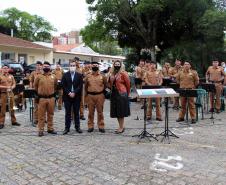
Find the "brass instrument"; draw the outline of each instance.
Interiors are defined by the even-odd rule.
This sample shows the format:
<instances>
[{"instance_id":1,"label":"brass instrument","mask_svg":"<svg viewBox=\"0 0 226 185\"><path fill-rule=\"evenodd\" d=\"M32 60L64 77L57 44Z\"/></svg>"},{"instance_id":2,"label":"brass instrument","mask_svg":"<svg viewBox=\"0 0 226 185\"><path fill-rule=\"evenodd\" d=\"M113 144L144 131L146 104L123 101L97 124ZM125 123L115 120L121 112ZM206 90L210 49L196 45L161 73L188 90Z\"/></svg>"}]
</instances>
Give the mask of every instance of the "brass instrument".
<instances>
[{"instance_id":1,"label":"brass instrument","mask_svg":"<svg viewBox=\"0 0 226 185\"><path fill-rule=\"evenodd\" d=\"M11 113L10 100L11 96L10 96L12 92L12 90L11 89L7 89L6 93L7 95L7 102L9 114L9 119L12 123L11 117Z\"/></svg>"}]
</instances>

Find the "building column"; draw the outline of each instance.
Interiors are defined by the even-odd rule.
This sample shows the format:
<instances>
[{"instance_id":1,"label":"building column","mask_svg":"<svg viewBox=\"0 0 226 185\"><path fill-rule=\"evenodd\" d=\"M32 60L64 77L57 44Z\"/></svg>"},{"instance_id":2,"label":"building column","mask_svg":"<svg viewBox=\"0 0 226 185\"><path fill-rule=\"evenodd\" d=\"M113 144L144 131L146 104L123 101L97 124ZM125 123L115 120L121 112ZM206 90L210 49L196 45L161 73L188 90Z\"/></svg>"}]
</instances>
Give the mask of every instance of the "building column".
<instances>
[{"instance_id":1,"label":"building column","mask_svg":"<svg viewBox=\"0 0 226 185\"><path fill-rule=\"evenodd\" d=\"M18 62L18 52L15 52L15 61Z\"/></svg>"}]
</instances>

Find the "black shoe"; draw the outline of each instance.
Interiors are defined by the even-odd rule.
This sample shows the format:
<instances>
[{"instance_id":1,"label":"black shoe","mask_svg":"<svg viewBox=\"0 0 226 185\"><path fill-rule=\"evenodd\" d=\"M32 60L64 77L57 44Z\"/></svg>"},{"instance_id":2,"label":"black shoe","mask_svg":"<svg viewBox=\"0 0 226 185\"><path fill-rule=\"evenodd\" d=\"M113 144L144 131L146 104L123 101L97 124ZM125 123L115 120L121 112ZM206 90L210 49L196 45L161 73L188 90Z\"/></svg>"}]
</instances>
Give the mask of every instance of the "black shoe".
<instances>
[{"instance_id":1,"label":"black shoe","mask_svg":"<svg viewBox=\"0 0 226 185\"><path fill-rule=\"evenodd\" d=\"M218 108L216 111L217 115L218 114L221 112Z\"/></svg>"},{"instance_id":2,"label":"black shoe","mask_svg":"<svg viewBox=\"0 0 226 185\"><path fill-rule=\"evenodd\" d=\"M195 124L196 122L195 118L194 120L193 118L191 121L191 124Z\"/></svg>"},{"instance_id":3,"label":"black shoe","mask_svg":"<svg viewBox=\"0 0 226 185\"><path fill-rule=\"evenodd\" d=\"M81 129L80 128L76 128L76 132L79 133L83 133Z\"/></svg>"},{"instance_id":4,"label":"black shoe","mask_svg":"<svg viewBox=\"0 0 226 185\"><path fill-rule=\"evenodd\" d=\"M151 119L151 117L149 117L145 120L150 121Z\"/></svg>"},{"instance_id":5,"label":"black shoe","mask_svg":"<svg viewBox=\"0 0 226 185\"><path fill-rule=\"evenodd\" d=\"M90 133L94 131L94 128L90 128L86 131Z\"/></svg>"},{"instance_id":6,"label":"black shoe","mask_svg":"<svg viewBox=\"0 0 226 185\"><path fill-rule=\"evenodd\" d=\"M4 124L1 124L0 127L0 129L3 129L4 128Z\"/></svg>"},{"instance_id":7,"label":"black shoe","mask_svg":"<svg viewBox=\"0 0 226 185\"><path fill-rule=\"evenodd\" d=\"M70 132L70 130L69 129L65 129L63 132L63 135L69 134L67 133Z\"/></svg>"},{"instance_id":8,"label":"black shoe","mask_svg":"<svg viewBox=\"0 0 226 185\"><path fill-rule=\"evenodd\" d=\"M123 128L122 131L120 131L116 130L115 133L116 134L122 134L125 130L125 128Z\"/></svg>"},{"instance_id":9,"label":"black shoe","mask_svg":"<svg viewBox=\"0 0 226 185\"><path fill-rule=\"evenodd\" d=\"M214 112L214 108L210 108L209 112Z\"/></svg>"},{"instance_id":10,"label":"black shoe","mask_svg":"<svg viewBox=\"0 0 226 185\"><path fill-rule=\"evenodd\" d=\"M82 120L86 120L84 116L83 116L79 118Z\"/></svg>"},{"instance_id":11,"label":"black shoe","mask_svg":"<svg viewBox=\"0 0 226 185\"><path fill-rule=\"evenodd\" d=\"M44 134L41 130L39 133L38 131L38 136L40 137L44 136Z\"/></svg>"},{"instance_id":12,"label":"black shoe","mask_svg":"<svg viewBox=\"0 0 226 185\"><path fill-rule=\"evenodd\" d=\"M46 131L50 134L56 135L58 133L56 131L52 130L48 131Z\"/></svg>"},{"instance_id":13,"label":"black shoe","mask_svg":"<svg viewBox=\"0 0 226 185\"><path fill-rule=\"evenodd\" d=\"M19 126L22 125L17 122L15 122L11 124L13 125L11 126Z\"/></svg>"},{"instance_id":14,"label":"black shoe","mask_svg":"<svg viewBox=\"0 0 226 185\"><path fill-rule=\"evenodd\" d=\"M103 129L99 128L99 132L104 133L105 133L105 129Z\"/></svg>"},{"instance_id":15,"label":"black shoe","mask_svg":"<svg viewBox=\"0 0 226 185\"><path fill-rule=\"evenodd\" d=\"M141 109L144 109L144 106L141 106Z\"/></svg>"},{"instance_id":16,"label":"black shoe","mask_svg":"<svg viewBox=\"0 0 226 185\"><path fill-rule=\"evenodd\" d=\"M178 122L183 122L185 120L183 118L179 118L175 121Z\"/></svg>"},{"instance_id":17,"label":"black shoe","mask_svg":"<svg viewBox=\"0 0 226 185\"><path fill-rule=\"evenodd\" d=\"M157 121L164 121L160 118L156 118Z\"/></svg>"}]
</instances>

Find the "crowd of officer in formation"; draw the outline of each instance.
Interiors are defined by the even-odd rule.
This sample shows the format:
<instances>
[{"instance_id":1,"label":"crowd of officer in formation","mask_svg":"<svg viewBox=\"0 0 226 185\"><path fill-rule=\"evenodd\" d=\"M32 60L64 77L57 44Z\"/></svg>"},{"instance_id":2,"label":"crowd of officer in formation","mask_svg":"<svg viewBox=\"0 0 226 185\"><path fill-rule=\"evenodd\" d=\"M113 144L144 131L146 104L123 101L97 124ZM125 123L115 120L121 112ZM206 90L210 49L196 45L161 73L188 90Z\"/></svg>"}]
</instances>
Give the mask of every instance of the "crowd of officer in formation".
<instances>
[{"instance_id":1,"label":"crowd of officer in formation","mask_svg":"<svg viewBox=\"0 0 226 185\"><path fill-rule=\"evenodd\" d=\"M59 64L57 64L55 69L51 71L51 66L49 62L45 61L46 62L36 61L36 70L30 73L26 73L24 80L28 80L29 84L25 86L25 90L28 89L33 90L36 94L32 101L34 102L34 118L33 122L38 130L38 136L44 136L44 131L45 123L47 123L47 132L50 134L57 134L54 128L53 120L55 107L57 105L58 110L62 110L62 106L64 105L65 113L65 129L63 132L64 136L70 132L71 122L73 121L76 132L80 133L84 132L80 128L80 120L85 120L84 109L88 107L88 119L87 123L88 127L88 132L94 132L94 119L95 109L97 112L97 124L100 133L105 133L104 115L105 89L115 87L117 95L113 97L117 100L115 101L112 100L111 113L112 117L117 118L119 126L115 133L119 134L124 132L124 118L130 115L129 103L130 83L128 73L123 69L123 65L121 61L114 61L111 71L107 70L105 74L99 71L99 62L85 62L83 67L80 67L79 58L76 57L69 61L69 71L65 73ZM1 111L0 116L0 129L4 128L6 111L8 104L10 104L9 111L11 118L11 122L13 126L21 126L16 120L14 112L15 103L13 89L15 89L16 85L14 78L9 72L9 67L5 65L1 67L0 84ZM18 103L19 106L23 105L24 98L22 92L16 97L21 99Z\"/></svg>"},{"instance_id":2,"label":"crowd of officer in formation","mask_svg":"<svg viewBox=\"0 0 226 185\"><path fill-rule=\"evenodd\" d=\"M171 67L170 63L166 62L161 70L158 70L155 62L148 60L142 60L141 58L138 65L135 70L135 80L136 88L141 88L145 85L160 86L162 85L164 79L169 79L173 82L178 84L180 89L184 89L188 90L197 88L199 84L199 76L196 70L192 69L190 61L184 61L182 66L182 61L177 58L175 62L175 66ZM215 85L215 93L209 93L210 97L210 108L209 112L213 112L220 113L221 103L220 99L223 92L223 87L226 83L226 79L225 64L223 61L221 66L218 60L213 60L211 65L206 72L206 83L210 83ZM186 112L186 105L188 100L188 107L190 114L191 119L191 123L196 123L196 117L195 98L193 97L185 98L187 97L183 97L177 98L177 97L170 100L173 102L173 109L178 110L180 109L178 117L177 122L183 122ZM156 104L156 121L162 121L162 117L160 108L160 104L161 98L155 98ZM152 119L152 102L153 98L148 99L147 120ZM214 97L215 101L212 101Z\"/></svg>"},{"instance_id":3,"label":"crowd of officer in formation","mask_svg":"<svg viewBox=\"0 0 226 185\"><path fill-rule=\"evenodd\" d=\"M65 109L65 129L62 134L66 135L70 130L72 119L74 122L74 126L77 133L83 132L80 128L80 120L85 120L84 111L88 107L88 119L87 123L88 127L88 132L94 132L94 117L95 109L97 112L97 123L99 132L104 133L105 131L104 116L103 112L105 99L105 89L108 88L111 90L110 107L110 114L112 118L117 118L119 126L115 133L120 134L125 131L124 118L130 115L129 97L130 91L130 81L128 73L124 70L122 61L114 61L112 68L105 73L99 72L99 62L85 62L83 67L80 67L79 58L75 58L69 61L69 71L65 73L58 63L55 69L51 71L51 66L49 62L36 61L36 70L29 74L27 72L25 77L29 82L26 88L35 90L36 94L34 100L34 123L37 127L38 131L38 136L44 136L44 131L45 123L47 123L47 132L50 134L58 134L54 129L53 121L55 105L57 105L58 110L62 110L63 104ZM184 61L182 66L182 60L176 59L175 66L171 67L169 63L165 63L161 70L157 69L157 64L150 60L143 60L141 59L135 69L135 84L137 89L141 89L143 85L158 86L162 86L164 79L169 79L178 84L181 89L196 89L199 84L199 76L196 70L192 69L190 61ZM14 98L13 89L17 86L14 78L9 72L9 67L5 65L1 67L0 82L0 99L1 103L0 122L0 129L4 128L5 118L7 107L10 114L11 122L12 126L20 126L16 119L14 109ZM215 84L216 93L210 93L210 108L210 112L216 111L216 113L220 113L221 102L220 99L223 89L223 85L226 84L224 66L219 64L219 60L213 60L211 65L206 72L206 82ZM191 123L195 123L196 119L195 98L192 97L188 99L184 97L178 98L170 98L173 104L173 108L180 111L176 121L180 122L184 121L187 101L191 119ZM155 99L156 113L156 121L162 121L161 108L161 98L148 98L147 120L152 120L152 107L153 99ZM23 92L19 97L19 106L23 105ZM217 101L211 101L213 98Z\"/></svg>"}]
</instances>

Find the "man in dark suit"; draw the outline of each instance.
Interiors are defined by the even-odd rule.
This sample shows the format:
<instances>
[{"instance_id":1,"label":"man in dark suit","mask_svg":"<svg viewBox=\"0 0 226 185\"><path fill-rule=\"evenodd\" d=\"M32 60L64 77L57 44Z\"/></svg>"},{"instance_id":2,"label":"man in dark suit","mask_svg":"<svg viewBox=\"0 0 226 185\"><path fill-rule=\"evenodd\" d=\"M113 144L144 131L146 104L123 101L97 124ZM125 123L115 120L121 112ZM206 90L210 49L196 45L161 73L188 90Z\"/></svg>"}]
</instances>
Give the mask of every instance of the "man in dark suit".
<instances>
[{"instance_id":1,"label":"man in dark suit","mask_svg":"<svg viewBox=\"0 0 226 185\"><path fill-rule=\"evenodd\" d=\"M72 109L73 107L74 121L75 125L75 129L78 133L82 133L82 131L80 128L79 107L80 109L81 96L83 84L83 78L81 73L76 72L76 61L80 59L75 58L77 59L72 60L69 62L70 68L69 67L70 70L63 75L61 83L62 83L63 93L63 98L65 109L65 129L63 133L64 135L68 133L70 131L71 121L71 117Z\"/></svg>"}]
</instances>

